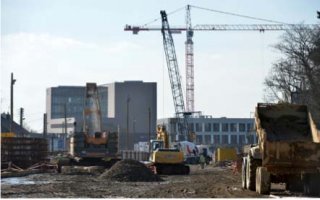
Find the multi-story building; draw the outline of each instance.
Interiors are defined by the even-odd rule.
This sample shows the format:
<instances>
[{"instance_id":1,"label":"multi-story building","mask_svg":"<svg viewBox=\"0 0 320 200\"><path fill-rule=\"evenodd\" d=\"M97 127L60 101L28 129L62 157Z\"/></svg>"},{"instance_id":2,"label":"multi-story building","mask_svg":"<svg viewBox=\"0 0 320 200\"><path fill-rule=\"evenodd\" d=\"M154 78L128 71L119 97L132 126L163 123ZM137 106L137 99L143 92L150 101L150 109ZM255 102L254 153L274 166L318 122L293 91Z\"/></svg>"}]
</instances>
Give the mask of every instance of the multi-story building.
<instances>
[{"instance_id":1,"label":"multi-story building","mask_svg":"<svg viewBox=\"0 0 320 200\"><path fill-rule=\"evenodd\" d=\"M114 119L113 124L119 129L120 135L120 142L122 149L134 149L134 143L141 142L149 140L149 133L152 137L156 129L157 111L157 87L156 83L145 83L141 81L127 81L123 82L117 82L105 85L108 89L108 117ZM128 142L128 147L125 146ZM150 118L148 117L150 112Z\"/></svg>"},{"instance_id":2,"label":"multi-story building","mask_svg":"<svg viewBox=\"0 0 320 200\"><path fill-rule=\"evenodd\" d=\"M195 143L209 145L211 149L215 149L218 147L236 147L240 149L243 145L248 144L252 144L257 142L257 138L253 129L254 119L250 118L228 118L224 117L220 118L213 118L210 116L204 116L200 115L200 116L188 118L189 131L196 133L196 138ZM171 143L176 140L178 132L178 126L176 118L167 118L163 119L159 119L156 124L162 124L166 126L170 136L169 135Z\"/></svg>"},{"instance_id":3,"label":"multi-story building","mask_svg":"<svg viewBox=\"0 0 320 200\"><path fill-rule=\"evenodd\" d=\"M47 88L46 102L47 124L47 133L67 133L68 134L73 133L75 128L78 131L82 130L83 120L83 113L85 90L85 86L60 86L56 87ZM107 116L107 87L98 87L99 96L101 111L102 116ZM67 127L65 127L65 121L67 121Z\"/></svg>"},{"instance_id":4,"label":"multi-story building","mask_svg":"<svg viewBox=\"0 0 320 200\"><path fill-rule=\"evenodd\" d=\"M149 138L149 124L151 131L155 130L157 113L157 87L156 83L147 83L140 81L127 81L123 82L117 82L98 86L99 98L101 111L102 127L104 130L115 131L119 131L120 141L120 149L133 149L133 144L139 141L147 141ZM73 133L75 128L77 132L83 130L83 114L85 90L85 86L60 86L56 87L47 88L46 110L47 114L47 129L48 133L65 133L65 121L67 121L67 133Z\"/></svg>"}]
</instances>

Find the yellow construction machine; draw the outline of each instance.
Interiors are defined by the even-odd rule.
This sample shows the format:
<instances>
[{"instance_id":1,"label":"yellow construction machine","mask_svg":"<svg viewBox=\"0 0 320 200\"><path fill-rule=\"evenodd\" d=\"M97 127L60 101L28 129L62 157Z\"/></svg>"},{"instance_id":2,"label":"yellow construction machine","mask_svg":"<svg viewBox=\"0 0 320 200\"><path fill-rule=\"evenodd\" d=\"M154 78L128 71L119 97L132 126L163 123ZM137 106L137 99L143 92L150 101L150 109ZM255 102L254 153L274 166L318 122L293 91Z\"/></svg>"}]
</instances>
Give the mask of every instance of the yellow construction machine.
<instances>
[{"instance_id":1,"label":"yellow construction machine","mask_svg":"<svg viewBox=\"0 0 320 200\"><path fill-rule=\"evenodd\" d=\"M156 140L151 140L151 149L150 160L151 162L150 167L155 174L178 175L182 175L189 174L190 170L189 166L185 165L184 162L184 156L182 151L181 151L177 148L170 148L169 145L169 139L168 134L165 128L165 126L159 125L157 127L157 136Z\"/></svg>"}]
</instances>

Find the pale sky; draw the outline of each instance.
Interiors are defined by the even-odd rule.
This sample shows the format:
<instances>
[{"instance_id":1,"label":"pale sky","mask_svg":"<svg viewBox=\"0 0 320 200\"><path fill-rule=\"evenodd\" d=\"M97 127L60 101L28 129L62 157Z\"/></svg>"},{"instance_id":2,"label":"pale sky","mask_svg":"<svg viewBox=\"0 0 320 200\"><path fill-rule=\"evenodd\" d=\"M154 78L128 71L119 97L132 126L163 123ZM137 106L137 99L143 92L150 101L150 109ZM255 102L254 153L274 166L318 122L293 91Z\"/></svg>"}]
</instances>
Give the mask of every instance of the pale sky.
<instances>
[{"instance_id":1,"label":"pale sky","mask_svg":"<svg viewBox=\"0 0 320 200\"><path fill-rule=\"evenodd\" d=\"M101 84L131 80L142 80L146 82L157 82L158 98L158 118L175 116L167 69L162 42L162 36L160 32L141 32L137 35L123 31L125 24L136 25L142 25L160 17L160 10L164 10L168 13L189 4L201 7L230 12L289 23L299 23L303 22L309 24L319 23L316 17L316 10L320 10L320 0L312 0L188 0L137 0L133 1L125 0L1 0L1 112L8 112L10 108L10 75L12 71L17 82L14 86L14 119L19 122L19 108L23 107L25 111L25 123L35 130L42 132L43 114L45 110L45 100L46 88L62 85L83 85L87 82L95 82ZM227 32L195 32L194 37L195 87L195 110L214 117L249 117L256 104L263 101L264 91L263 81L272 65L281 55L273 49L272 45L278 42L283 31L268 31L264 33L243 31L239 32L229 31ZM259 21L233 17L192 8L191 10L192 24L246 24L267 23ZM185 33L174 35L174 39L183 86L185 83L185 76L184 49ZM184 25L185 11L183 10L167 17L170 25ZM150 25L161 26L161 19Z\"/></svg>"}]
</instances>

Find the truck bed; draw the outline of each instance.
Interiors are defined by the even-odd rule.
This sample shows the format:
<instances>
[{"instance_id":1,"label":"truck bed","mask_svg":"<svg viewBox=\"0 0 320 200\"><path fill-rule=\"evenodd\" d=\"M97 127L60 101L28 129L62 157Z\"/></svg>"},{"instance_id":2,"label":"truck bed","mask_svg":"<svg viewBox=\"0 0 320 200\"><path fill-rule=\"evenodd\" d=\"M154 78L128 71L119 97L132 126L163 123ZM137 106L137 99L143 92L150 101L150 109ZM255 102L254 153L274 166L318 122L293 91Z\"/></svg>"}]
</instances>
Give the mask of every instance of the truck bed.
<instances>
[{"instance_id":1,"label":"truck bed","mask_svg":"<svg viewBox=\"0 0 320 200\"><path fill-rule=\"evenodd\" d=\"M312 141L312 136L311 131L308 120L308 112L306 106L295 105L289 106L280 104L276 106L272 106L267 104L260 104L257 109L256 121L258 118L258 122L255 124L259 124L259 128L264 130L266 134L266 140L269 141Z\"/></svg>"},{"instance_id":2,"label":"truck bed","mask_svg":"<svg viewBox=\"0 0 320 200\"><path fill-rule=\"evenodd\" d=\"M308 110L307 106L303 105L281 104L258 104L256 111L256 116L255 118L260 150L262 154L262 164L270 168L274 167L275 168L284 170L309 169L313 170L320 167L320 154L319 131L315 125Z\"/></svg>"}]
</instances>

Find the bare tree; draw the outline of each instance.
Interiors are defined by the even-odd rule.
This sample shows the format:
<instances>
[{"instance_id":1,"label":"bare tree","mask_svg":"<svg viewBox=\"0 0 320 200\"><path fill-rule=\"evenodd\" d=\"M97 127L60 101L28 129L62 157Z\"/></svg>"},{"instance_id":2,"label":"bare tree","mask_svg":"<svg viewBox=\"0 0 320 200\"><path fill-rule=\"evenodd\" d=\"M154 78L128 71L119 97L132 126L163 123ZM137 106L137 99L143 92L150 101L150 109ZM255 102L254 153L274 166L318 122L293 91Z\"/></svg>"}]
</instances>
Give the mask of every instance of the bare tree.
<instances>
[{"instance_id":1,"label":"bare tree","mask_svg":"<svg viewBox=\"0 0 320 200\"><path fill-rule=\"evenodd\" d=\"M320 111L320 28L314 29L306 28L303 24L293 29L287 31L282 37L280 42L274 46L283 56L283 57L273 64L273 67L266 78L264 83L266 87L266 101L281 101L295 103L306 104L319 111Z\"/></svg>"}]
</instances>

